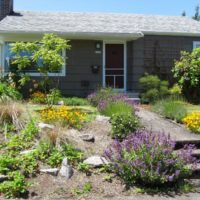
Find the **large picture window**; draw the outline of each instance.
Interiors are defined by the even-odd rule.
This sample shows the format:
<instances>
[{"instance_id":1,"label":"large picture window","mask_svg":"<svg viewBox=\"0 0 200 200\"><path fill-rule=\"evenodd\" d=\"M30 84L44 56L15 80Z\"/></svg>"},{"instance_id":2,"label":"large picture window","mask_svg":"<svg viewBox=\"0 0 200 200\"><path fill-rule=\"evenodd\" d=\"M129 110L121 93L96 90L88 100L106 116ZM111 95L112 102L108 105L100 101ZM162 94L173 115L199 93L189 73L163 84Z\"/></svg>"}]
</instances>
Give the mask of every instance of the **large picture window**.
<instances>
[{"instance_id":1,"label":"large picture window","mask_svg":"<svg viewBox=\"0 0 200 200\"><path fill-rule=\"evenodd\" d=\"M6 73L14 71L17 69L17 66L13 64L14 58L15 58L15 54L10 51L12 42L6 42L4 48L4 72ZM41 76L37 69L38 63L31 62L31 64L30 66L26 66L28 67L21 72L26 73L32 76ZM65 63L60 71L53 71L49 73L49 76L65 76L66 70L66 65ZM62 52L61 52L65 62L66 59L66 53L64 49ZM22 56L26 56L29 57L32 55L30 55L26 52L22 52Z\"/></svg>"},{"instance_id":2,"label":"large picture window","mask_svg":"<svg viewBox=\"0 0 200 200\"><path fill-rule=\"evenodd\" d=\"M193 44L193 49L198 48L200 48L200 41L194 41Z\"/></svg>"}]
</instances>

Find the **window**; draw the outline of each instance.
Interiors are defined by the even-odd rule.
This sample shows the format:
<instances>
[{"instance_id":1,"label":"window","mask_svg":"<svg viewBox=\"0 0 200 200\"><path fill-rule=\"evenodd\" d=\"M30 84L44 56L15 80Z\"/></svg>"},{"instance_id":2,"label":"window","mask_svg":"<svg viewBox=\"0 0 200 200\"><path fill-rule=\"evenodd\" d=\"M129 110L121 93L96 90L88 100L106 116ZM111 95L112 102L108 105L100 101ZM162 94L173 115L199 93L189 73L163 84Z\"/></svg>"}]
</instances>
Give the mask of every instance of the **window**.
<instances>
[{"instance_id":1,"label":"window","mask_svg":"<svg viewBox=\"0 0 200 200\"><path fill-rule=\"evenodd\" d=\"M200 41L194 41L193 44L193 49L198 48L200 48Z\"/></svg>"},{"instance_id":2,"label":"window","mask_svg":"<svg viewBox=\"0 0 200 200\"><path fill-rule=\"evenodd\" d=\"M12 63L12 62L14 58L15 54L13 54L10 50L11 47L10 46L11 42L6 42L5 45L4 49L5 53L4 60L4 69L6 73L11 72L9 71L13 71L18 67L13 64ZM29 65L25 70L24 68L23 72L29 74L31 76L41 76L40 72L39 74L38 72L36 66L37 68L37 63L32 62L30 67ZM66 65L65 62L61 70L59 71L49 73L49 76L65 76L66 70ZM62 55L64 59L64 63L66 59L66 53L64 49L63 48ZM27 52L22 52L22 55L25 56L31 56L27 54Z\"/></svg>"}]
</instances>

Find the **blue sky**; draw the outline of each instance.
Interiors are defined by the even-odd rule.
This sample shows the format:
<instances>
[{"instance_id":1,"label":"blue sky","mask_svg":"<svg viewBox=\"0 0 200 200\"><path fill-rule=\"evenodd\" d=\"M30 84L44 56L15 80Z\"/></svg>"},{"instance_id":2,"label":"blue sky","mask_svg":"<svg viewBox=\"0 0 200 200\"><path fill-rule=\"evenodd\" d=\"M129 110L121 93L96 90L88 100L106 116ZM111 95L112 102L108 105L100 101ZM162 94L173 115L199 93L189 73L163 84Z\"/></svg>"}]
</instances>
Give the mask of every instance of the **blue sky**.
<instances>
[{"instance_id":1,"label":"blue sky","mask_svg":"<svg viewBox=\"0 0 200 200\"><path fill-rule=\"evenodd\" d=\"M193 15L195 6L200 3L200 0L142 0L14 0L15 4L15 10L24 10L55 11L83 11L96 12L94 11L103 12L112 12L135 13L152 14L171 15L180 15L184 9L188 15Z\"/></svg>"}]
</instances>

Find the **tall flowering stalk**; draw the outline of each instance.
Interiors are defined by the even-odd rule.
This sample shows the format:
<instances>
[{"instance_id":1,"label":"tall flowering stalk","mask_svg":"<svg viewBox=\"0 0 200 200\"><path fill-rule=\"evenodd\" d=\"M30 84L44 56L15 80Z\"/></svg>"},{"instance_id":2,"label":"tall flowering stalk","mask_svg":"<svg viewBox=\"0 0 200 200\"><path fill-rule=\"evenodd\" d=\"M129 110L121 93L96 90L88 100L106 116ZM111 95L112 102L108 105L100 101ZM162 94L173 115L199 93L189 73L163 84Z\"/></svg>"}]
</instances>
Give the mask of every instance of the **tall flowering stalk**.
<instances>
[{"instance_id":1,"label":"tall flowering stalk","mask_svg":"<svg viewBox=\"0 0 200 200\"><path fill-rule=\"evenodd\" d=\"M174 183L188 176L192 173L192 169L196 167L197 160L192 156L192 152L195 146L185 146L183 150L178 153L174 152L175 143L169 137L164 134L155 134L152 132L145 130L139 130L127 137L123 142L115 141L105 152L105 156L111 161L113 169L124 181L127 185L131 185L135 183L139 183L145 185L163 185L169 183Z\"/></svg>"}]
</instances>

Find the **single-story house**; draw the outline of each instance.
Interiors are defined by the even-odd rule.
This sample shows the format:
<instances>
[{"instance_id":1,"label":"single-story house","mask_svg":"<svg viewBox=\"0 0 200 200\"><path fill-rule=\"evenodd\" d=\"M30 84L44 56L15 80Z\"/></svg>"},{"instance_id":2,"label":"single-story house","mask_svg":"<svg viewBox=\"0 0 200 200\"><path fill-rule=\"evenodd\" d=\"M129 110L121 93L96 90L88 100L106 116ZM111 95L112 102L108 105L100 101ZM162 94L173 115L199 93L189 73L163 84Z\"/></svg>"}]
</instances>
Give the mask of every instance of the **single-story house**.
<instances>
[{"instance_id":1,"label":"single-story house","mask_svg":"<svg viewBox=\"0 0 200 200\"><path fill-rule=\"evenodd\" d=\"M134 14L101 13L43 12L21 11L13 12L13 0L0 0L0 65L3 72L8 72L9 68L10 60L12 56L9 47L9 43L17 41L32 41L40 39L44 33L54 33L64 38L69 39L72 47L70 51L64 51L63 55L67 58L62 70L59 74L60 78L60 88L63 94L81 96L86 95L95 89L100 86L110 86L118 90L126 92L138 92L140 89L138 82L139 78L146 72L159 74L162 79L172 79L171 69L174 64L174 60L180 58L180 51L185 50L190 51L194 48L200 46L200 23L187 17L175 16L161 16ZM31 76L40 76L37 72L32 69ZM55 76L55 72L48 76Z\"/></svg>"}]
</instances>

